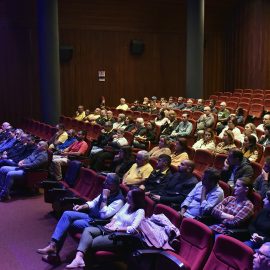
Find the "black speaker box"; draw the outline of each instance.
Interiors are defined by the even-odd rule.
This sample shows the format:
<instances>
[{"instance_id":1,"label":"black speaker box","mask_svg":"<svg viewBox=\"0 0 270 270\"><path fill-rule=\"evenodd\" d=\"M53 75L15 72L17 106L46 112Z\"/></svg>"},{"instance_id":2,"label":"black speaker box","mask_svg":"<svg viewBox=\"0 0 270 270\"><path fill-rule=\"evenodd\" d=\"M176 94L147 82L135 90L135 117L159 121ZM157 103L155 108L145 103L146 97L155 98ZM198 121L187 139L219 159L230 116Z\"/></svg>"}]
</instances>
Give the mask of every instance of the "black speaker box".
<instances>
[{"instance_id":1,"label":"black speaker box","mask_svg":"<svg viewBox=\"0 0 270 270\"><path fill-rule=\"evenodd\" d=\"M131 40L130 45L130 53L134 55L142 55L144 51L145 46L143 41L142 40L138 40L134 39L135 40Z\"/></svg>"},{"instance_id":2,"label":"black speaker box","mask_svg":"<svg viewBox=\"0 0 270 270\"><path fill-rule=\"evenodd\" d=\"M71 46L60 46L59 52L60 58L60 62L63 63L69 62L72 59L73 53L74 48Z\"/></svg>"}]
</instances>

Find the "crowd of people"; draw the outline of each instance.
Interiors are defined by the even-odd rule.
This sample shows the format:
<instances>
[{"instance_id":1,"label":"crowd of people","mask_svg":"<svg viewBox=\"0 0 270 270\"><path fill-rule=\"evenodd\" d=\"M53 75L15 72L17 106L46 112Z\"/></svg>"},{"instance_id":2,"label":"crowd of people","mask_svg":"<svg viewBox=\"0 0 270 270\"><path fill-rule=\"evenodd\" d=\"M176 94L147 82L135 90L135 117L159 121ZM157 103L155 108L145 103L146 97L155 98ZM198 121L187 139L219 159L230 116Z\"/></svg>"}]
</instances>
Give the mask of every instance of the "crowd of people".
<instances>
[{"instance_id":1,"label":"crowd of people","mask_svg":"<svg viewBox=\"0 0 270 270\"><path fill-rule=\"evenodd\" d=\"M48 162L48 149L54 154L49 165L50 177L56 181L62 179L61 167L68 164L70 159L86 156L90 159L90 168L99 171L107 171L103 191L94 200L81 205L75 205L72 211L66 211L59 220L48 246L38 250L44 261L51 263L60 263L59 255L68 231L81 232L82 235L75 258L66 268L85 267L84 257L87 250L116 250L123 247L123 243L116 246L110 236L112 232L119 231L131 234L140 234L140 223L145 219L144 204L144 197L147 196L155 202L164 204L176 209L181 217L201 219L211 216L215 221L210 227L217 237L235 228L249 227L250 237L245 243L255 250L254 269L261 269L259 263L270 266L270 221L270 186L269 182L270 156L265 159L261 173L254 182L251 161L257 161L259 157L257 143L267 147L270 128L270 115L264 114L263 122L257 128L265 133L260 137L256 134L256 126L252 123L244 123L242 109L238 108L236 114L232 114L226 107L226 102L221 102L220 108L216 108L214 99L207 106L201 98L195 104L193 99L184 100L181 96L176 101L171 96L167 102L164 98L157 102L156 96L151 99L145 97L142 103L136 102L128 105L123 97L116 109L121 110L116 118L103 104L92 113L80 105L74 119L102 126L101 133L96 140L89 142L85 131L65 130L64 124L58 124L56 134L47 142L41 141L36 144L33 137L18 129L13 129L7 122L3 123L0 135L0 174L1 200L8 200L11 188L16 179L23 177L26 168L34 168L41 167ZM227 154L222 171L209 167L203 173L201 179L194 173L196 165L188 156L188 140L191 133L197 139L192 146L193 150L202 149L207 150L215 154ZM254 190L262 196L265 208L260 211L254 220L254 206L250 195ZM134 120L124 112L128 110L147 112L157 115L153 121L146 121L141 116ZM227 182L233 189L232 196L225 197L219 181ZM109 221L102 228L88 225L97 218ZM189 112L200 111L201 115L195 124L189 120ZM130 188L126 199L119 187L120 183ZM133 138L131 143L124 137L125 132L132 132ZM177 110L184 110L180 118L177 117ZM242 133L237 126L245 126ZM241 143L242 147L236 147L237 140ZM105 161L110 160L109 165Z\"/></svg>"}]
</instances>

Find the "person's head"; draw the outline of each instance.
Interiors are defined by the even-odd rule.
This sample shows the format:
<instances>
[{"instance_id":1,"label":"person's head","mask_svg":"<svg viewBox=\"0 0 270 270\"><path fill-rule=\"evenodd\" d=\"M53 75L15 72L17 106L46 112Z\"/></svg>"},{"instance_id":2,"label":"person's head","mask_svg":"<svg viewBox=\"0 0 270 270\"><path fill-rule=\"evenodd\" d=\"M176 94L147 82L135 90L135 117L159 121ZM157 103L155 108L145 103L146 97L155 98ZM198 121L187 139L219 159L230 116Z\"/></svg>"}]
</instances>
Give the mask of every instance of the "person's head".
<instances>
[{"instance_id":1,"label":"person's head","mask_svg":"<svg viewBox=\"0 0 270 270\"><path fill-rule=\"evenodd\" d=\"M161 154L158 158L158 160L157 164L156 169L158 169L162 171L163 171L169 168L171 164L171 158L170 156L165 154Z\"/></svg>"},{"instance_id":2,"label":"person's head","mask_svg":"<svg viewBox=\"0 0 270 270\"><path fill-rule=\"evenodd\" d=\"M171 110L170 110L168 114L168 117L171 122L172 122L176 119L176 115L175 111Z\"/></svg>"},{"instance_id":3,"label":"person's head","mask_svg":"<svg viewBox=\"0 0 270 270\"><path fill-rule=\"evenodd\" d=\"M211 112L211 108L209 106L205 106L204 109L204 114L208 116Z\"/></svg>"},{"instance_id":4,"label":"person's head","mask_svg":"<svg viewBox=\"0 0 270 270\"><path fill-rule=\"evenodd\" d=\"M181 117L181 121L183 122L187 122L188 120L189 115L187 113L183 113Z\"/></svg>"},{"instance_id":5,"label":"person's head","mask_svg":"<svg viewBox=\"0 0 270 270\"><path fill-rule=\"evenodd\" d=\"M159 139L159 148L164 148L168 146L168 140L166 138L162 137Z\"/></svg>"},{"instance_id":6,"label":"person's head","mask_svg":"<svg viewBox=\"0 0 270 270\"><path fill-rule=\"evenodd\" d=\"M267 156L265 159L263 169L266 173L269 173L270 171L270 156Z\"/></svg>"},{"instance_id":7,"label":"person's head","mask_svg":"<svg viewBox=\"0 0 270 270\"><path fill-rule=\"evenodd\" d=\"M48 146L47 142L43 141L39 141L41 142L38 142L37 146L37 150L40 151L47 151L48 147Z\"/></svg>"},{"instance_id":8,"label":"person's head","mask_svg":"<svg viewBox=\"0 0 270 270\"><path fill-rule=\"evenodd\" d=\"M65 129L65 127L63 123L60 123L56 125L57 130L60 131L64 131Z\"/></svg>"},{"instance_id":9,"label":"person's head","mask_svg":"<svg viewBox=\"0 0 270 270\"><path fill-rule=\"evenodd\" d=\"M230 150L227 158L228 164L231 166L233 166L241 164L241 163L243 159L243 154L241 150L237 148L234 148Z\"/></svg>"},{"instance_id":10,"label":"person's head","mask_svg":"<svg viewBox=\"0 0 270 270\"><path fill-rule=\"evenodd\" d=\"M165 118L165 112L162 110L161 110L158 115L157 117L159 120L163 120L161 119Z\"/></svg>"},{"instance_id":11,"label":"person's head","mask_svg":"<svg viewBox=\"0 0 270 270\"><path fill-rule=\"evenodd\" d=\"M253 270L269 270L270 268L270 242L267 242L263 244L262 245L259 249L255 251L254 255L253 264Z\"/></svg>"},{"instance_id":12,"label":"person's head","mask_svg":"<svg viewBox=\"0 0 270 270\"><path fill-rule=\"evenodd\" d=\"M104 130L107 132L111 131L113 127L113 123L110 121L106 121L104 125Z\"/></svg>"},{"instance_id":13,"label":"person's head","mask_svg":"<svg viewBox=\"0 0 270 270\"><path fill-rule=\"evenodd\" d=\"M245 127L244 134L246 135L250 135L255 133L256 135L256 127L253 123L249 123L245 125Z\"/></svg>"},{"instance_id":14,"label":"person's head","mask_svg":"<svg viewBox=\"0 0 270 270\"><path fill-rule=\"evenodd\" d=\"M264 132L267 137L269 137L270 135L270 124L268 124L264 126Z\"/></svg>"},{"instance_id":15,"label":"person's head","mask_svg":"<svg viewBox=\"0 0 270 270\"><path fill-rule=\"evenodd\" d=\"M220 110L224 110L225 109L227 105L226 102L221 102L220 105Z\"/></svg>"},{"instance_id":16,"label":"person's head","mask_svg":"<svg viewBox=\"0 0 270 270\"><path fill-rule=\"evenodd\" d=\"M217 186L218 182L220 178L220 174L218 170L212 167L208 167L204 172L202 179L202 185L205 186L206 190L208 190L208 191L212 189L216 186Z\"/></svg>"},{"instance_id":17,"label":"person's head","mask_svg":"<svg viewBox=\"0 0 270 270\"><path fill-rule=\"evenodd\" d=\"M210 128L206 128L208 129L205 129L203 138L204 140L204 142L208 142L214 139L214 131Z\"/></svg>"},{"instance_id":18,"label":"person's head","mask_svg":"<svg viewBox=\"0 0 270 270\"><path fill-rule=\"evenodd\" d=\"M192 107L193 103L194 102L190 99L188 99L186 105L187 103L187 107L190 108Z\"/></svg>"},{"instance_id":19,"label":"person's head","mask_svg":"<svg viewBox=\"0 0 270 270\"><path fill-rule=\"evenodd\" d=\"M215 99L212 99L209 101L209 105L212 109L216 104L216 100Z\"/></svg>"},{"instance_id":20,"label":"person's head","mask_svg":"<svg viewBox=\"0 0 270 270\"><path fill-rule=\"evenodd\" d=\"M230 130L226 130L223 135L223 142L224 140L225 144L231 145L229 144L233 144L234 140L234 135L232 131Z\"/></svg>"},{"instance_id":21,"label":"person's head","mask_svg":"<svg viewBox=\"0 0 270 270\"><path fill-rule=\"evenodd\" d=\"M197 106L202 106L204 102L203 99L198 99L197 102Z\"/></svg>"},{"instance_id":22,"label":"person's head","mask_svg":"<svg viewBox=\"0 0 270 270\"><path fill-rule=\"evenodd\" d=\"M28 137L29 135L25 133L22 133L20 139L21 143L23 144L27 144L28 140Z\"/></svg>"},{"instance_id":23,"label":"person's head","mask_svg":"<svg viewBox=\"0 0 270 270\"><path fill-rule=\"evenodd\" d=\"M170 104L174 103L174 100L172 96L170 98L169 96L168 103Z\"/></svg>"},{"instance_id":24,"label":"person's head","mask_svg":"<svg viewBox=\"0 0 270 270\"><path fill-rule=\"evenodd\" d=\"M121 123L122 121L123 123L126 117L125 114L121 113L118 115L117 122Z\"/></svg>"},{"instance_id":25,"label":"person's head","mask_svg":"<svg viewBox=\"0 0 270 270\"><path fill-rule=\"evenodd\" d=\"M150 157L148 152L144 150L142 150L138 152L136 158L136 162L138 166L139 167L143 166L149 162L149 159Z\"/></svg>"},{"instance_id":26,"label":"person's head","mask_svg":"<svg viewBox=\"0 0 270 270\"><path fill-rule=\"evenodd\" d=\"M8 130L8 133L9 137L14 138L16 134L15 135L16 129L12 128Z\"/></svg>"},{"instance_id":27,"label":"person's head","mask_svg":"<svg viewBox=\"0 0 270 270\"><path fill-rule=\"evenodd\" d=\"M270 114L265 114L263 117L263 124L265 125L270 124Z\"/></svg>"},{"instance_id":28,"label":"person's head","mask_svg":"<svg viewBox=\"0 0 270 270\"><path fill-rule=\"evenodd\" d=\"M77 134L77 139L78 141L82 141L86 139L87 132L84 130L80 130L82 131L78 131Z\"/></svg>"},{"instance_id":29,"label":"person's head","mask_svg":"<svg viewBox=\"0 0 270 270\"><path fill-rule=\"evenodd\" d=\"M21 129L16 129L15 132L15 136L17 140L20 140L22 135L24 134L23 130Z\"/></svg>"},{"instance_id":30,"label":"person's head","mask_svg":"<svg viewBox=\"0 0 270 270\"><path fill-rule=\"evenodd\" d=\"M90 115L90 111L91 110L87 109L85 111L85 116L89 116Z\"/></svg>"},{"instance_id":31,"label":"person's head","mask_svg":"<svg viewBox=\"0 0 270 270\"><path fill-rule=\"evenodd\" d=\"M236 127L237 123L237 122L236 118L229 118L227 123L229 130L232 130Z\"/></svg>"},{"instance_id":32,"label":"person's head","mask_svg":"<svg viewBox=\"0 0 270 270\"><path fill-rule=\"evenodd\" d=\"M175 152L178 153L182 153L187 151L187 148L188 146L186 138L179 138L176 143L175 148Z\"/></svg>"},{"instance_id":33,"label":"person's head","mask_svg":"<svg viewBox=\"0 0 270 270\"><path fill-rule=\"evenodd\" d=\"M120 104L123 105L127 102L126 101L125 98L121 98L120 100Z\"/></svg>"},{"instance_id":34,"label":"person's head","mask_svg":"<svg viewBox=\"0 0 270 270\"><path fill-rule=\"evenodd\" d=\"M181 103L179 104L183 103L184 99L183 97L178 97L177 101L179 102L177 103Z\"/></svg>"},{"instance_id":35,"label":"person's head","mask_svg":"<svg viewBox=\"0 0 270 270\"><path fill-rule=\"evenodd\" d=\"M178 171L182 173L192 173L195 167L195 163L193 161L189 160L183 160L178 167Z\"/></svg>"},{"instance_id":36,"label":"person's head","mask_svg":"<svg viewBox=\"0 0 270 270\"><path fill-rule=\"evenodd\" d=\"M79 105L77 111L79 112L77 113L81 113L80 114L84 112L84 106L83 105Z\"/></svg>"},{"instance_id":37,"label":"person's head","mask_svg":"<svg viewBox=\"0 0 270 270\"><path fill-rule=\"evenodd\" d=\"M253 151L257 148L256 145L256 140L255 136L251 135L246 136L244 137L244 141L243 145L245 149L249 149L249 150Z\"/></svg>"},{"instance_id":38,"label":"person's head","mask_svg":"<svg viewBox=\"0 0 270 270\"><path fill-rule=\"evenodd\" d=\"M144 209L145 205L145 193L142 189L136 188L134 188L129 191L127 195L127 203L129 204L129 208L131 212L135 212L136 211L139 209Z\"/></svg>"},{"instance_id":39,"label":"person's head","mask_svg":"<svg viewBox=\"0 0 270 270\"><path fill-rule=\"evenodd\" d=\"M266 194L265 198L263 199L264 207L265 208L269 209L270 207L270 191L267 191Z\"/></svg>"},{"instance_id":40,"label":"person's head","mask_svg":"<svg viewBox=\"0 0 270 270\"><path fill-rule=\"evenodd\" d=\"M120 186L120 180L119 176L115 173L108 173L105 180L103 184L103 188L105 189L109 189L111 193L114 193L118 191Z\"/></svg>"},{"instance_id":41,"label":"person's head","mask_svg":"<svg viewBox=\"0 0 270 270\"><path fill-rule=\"evenodd\" d=\"M133 116L128 116L126 117L124 123L125 121L125 125L128 125L134 123L134 121L132 117Z\"/></svg>"},{"instance_id":42,"label":"person's head","mask_svg":"<svg viewBox=\"0 0 270 270\"><path fill-rule=\"evenodd\" d=\"M239 116L243 116L244 115L244 111L242 107L238 107L236 110L236 115Z\"/></svg>"},{"instance_id":43,"label":"person's head","mask_svg":"<svg viewBox=\"0 0 270 270\"><path fill-rule=\"evenodd\" d=\"M144 119L140 117L136 119L136 126L139 127L143 127L144 125Z\"/></svg>"},{"instance_id":44,"label":"person's head","mask_svg":"<svg viewBox=\"0 0 270 270\"><path fill-rule=\"evenodd\" d=\"M147 130L154 130L154 126L152 122L150 121L146 122L146 125L145 126Z\"/></svg>"},{"instance_id":45,"label":"person's head","mask_svg":"<svg viewBox=\"0 0 270 270\"><path fill-rule=\"evenodd\" d=\"M124 132L126 131L119 129L118 129L116 134L117 134L118 139L119 138L123 138L124 136Z\"/></svg>"},{"instance_id":46,"label":"person's head","mask_svg":"<svg viewBox=\"0 0 270 270\"><path fill-rule=\"evenodd\" d=\"M251 179L247 177L237 178L234 188L234 196L240 198L238 197L244 198L242 197L247 197L252 191L253 187Z\"/></svg>"},{"instance_id":47,"label":"person's head","mask_svg":"<svg viewBox=\"0 0 270 270\"><path fill-rule=\"evenodd\" d=\"M35 137L31 135L27 135L27 140L26 141L28 145L32 145L32 147L35 143Z\"/></svg>"},{"instance_id":48,"label":"person's head","mask_svg":"<svg viewBox=\"0 0 270 270\"><path fill-rule=\"evenodd\" d=\"M2 125L2 130L5 131L11 128L11 127L10 123L6 122L3 122Z\"/></svg>"},{"instance_id":49,"label":"person's head","mask_svg":"<svg viewBox=\"0 0 270 270\"><path fill-rule=\"evenodd\" d=\"M167 103L163 101L164 102L160 102L160 105L161 109L166 109L167 107Z\"/></svg>"},{"instance_id":50,"label":"person's head","mask_svg":"<svg viewBox=\"0 0 270 270\"><path fill-rule=\"evenodd\" d=\"M73 129L69 129L67 132L69 138L71 138L75 137L76 133L77 132Z\"/></svg>"},{"instance_id":51,"label":"person's head","mask_svg":"<svg viewBox=\"0 0 270 270\"><path fill-rule=\"evenodd\" d=\"M110 111L107 111L107 119L112 119L113 118L113 114L112 111L108 110Z\"/></svg>"},{"instance_id":52,"label":"person's head","mask_svg":"<svg viewBox=\"0 0 270 270\"><path fill-rule=\"evenodd\" d=\"M100 117L106 118L105 117L107 116L107 112L106 109L102 109L100 112Z\"/></svg>"},{"instance_id":53,"label":"person's head","mask_svg":"<svg viewBox=\"0 0 270 270\"><path fill-rule=\"evenodd\" d=\"M96 108L94 111L95 116L96 115L100 115L101 111L101 109L100 108Z\"/></svg>"}]
</instances>

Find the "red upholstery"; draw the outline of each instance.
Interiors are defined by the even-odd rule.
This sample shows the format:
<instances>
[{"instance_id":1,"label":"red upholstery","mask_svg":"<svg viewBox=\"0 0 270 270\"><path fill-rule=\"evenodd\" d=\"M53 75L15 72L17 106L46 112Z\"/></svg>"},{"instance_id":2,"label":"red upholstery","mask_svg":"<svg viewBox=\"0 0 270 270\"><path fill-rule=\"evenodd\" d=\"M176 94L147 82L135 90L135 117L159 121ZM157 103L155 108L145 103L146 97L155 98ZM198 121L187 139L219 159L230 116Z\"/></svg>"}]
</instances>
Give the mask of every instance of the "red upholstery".
<instances>
[{"instance_id":1,"label":"red upholstery","mask_svg":"<svg viewBox=\"0 0 270 270\"><path fill-rule=\"evenodd\" d=\"M227 103L227 107L232 108L234 110L236 110L238 106L238 103L234 101L228 101Z\"/></svg>"},{"instance_id":2,"label":"red upholstery","mask_svg":"<svg viewBox=\"0 0 270 270\"><path fill-rule=\"evenodd\" d=\"M190 160L193 160L195 155L195 151L196 153L195 149L191 148L193 147L188 146L187 149L187 153Z\"/></svg>"},{"instance_id":3,"label":"red upholstery","mask_svg":"<svg viewBox=\"0 0 270 270\"><path fill-rule=\"evenodd\" d=\"M251 165L254 171L253 177L252 178L254 182L256 178L260 175L262 171L262 167L259 163L255 162L251 162Z\"/></svg>"},{"instance_id":4,"label":"red upholstery","mask_svg":"<svg viewBox=\"0 0 270 270\"><path fill-rule=\"evenodd\" d=\"M255 217L258 213L263 207L263 200L260 194L256 192L253 191L249 196L250 201L253 203L254 207L254 215Z\"/></svg>"},{"instance_id":5,"label":"red upholstery","mask_svg":"<svg viewBox=\"0 0 270 270\"><path fill-rule=\"evenodd\" d=\"M173 224L177 227L179 227L181 223L182 219L180 217L179 213L177 211L166 205L160 204L155 205L154 214L159 214L163 213L172 223Z\"/></svg>"},{"instance_id":6,"label":"red upholstery","mask_svg":"<svg viewBox=\"0 0 270 270\"><path fill-rule=\"evenodd\" d=\"M243 93L243 89L234 89L234 93Z\"/></svg>"},{"instance_id":7,"label":"red upholstery","mask_svg":"<svg viewBox=\"0 0 270 270\"><path fill-rule=\"evenodd\" d=\"M238 104L238 107L240 107L247 110L248 111L250 107L250 100L249 99L247 100L243 100L245 101L240 100Z\"/></svg>"},{"instance_id":8,"label":"red upholstery","mask_svg":"<svg viewBox=\"0 0 270 270\"><path fill-rule=\"evenodd\" d=\"M219 170L223 170L222 169L224 165L224 162L227 157L227 155L223 154L217 154L215 157L214 161L213 166L214 167Z\"/></svg>"},{"instance_id":9,"label":"red upholstery","mask_svg":"<svg viewBox=\"0 0 270 270\"><path fill-rule=\"evenodd\" d=\"M261 159L260 163L263 167L265 160L265 158L268 156L270 156L270 146L266 146L264 150L263 155Z\"/></svg>"},{"instance_id":10,"label":"red upholstery","mask_svg":"<svg viewBox=\"0 0 270 270\"><path fill-rule=\"evenodd\" d=\"M264 100L264 109L267 113L268 112L270 111L270 94L268 98L267 96L267 99Z\"/></svg>"},{"instance_id":11,"label":"red upholstery","mask_svg":"<svg viewBox=\"0 0 270 270\"><path fill-rule=\"evenodd\" d=\"M180 230L181 234L180 239L180 250L177 255L173 252L169 251L167 253L181 260L186 262L185 265L188 269L197 270L202 269L212 248L214 239L212 230L204 224L196 220L189 218L184 218L181 224Z\"/></svg>"},{"instance_id":12,"label":"red upholstery","mask_svg":"<svg viewBox=\"0 0 270 270\"><path fill-rule=\"evenodd\" d=\"M124 136L127 140L129 145L132 145L134 137L133 133L126 131L124 132Z\"/></svg>"},{"instance_id":13,"label":"red upholstery","mask_svg":"<svg viewBox=\"0 0 270 270\"><path fill-rule=\"evenodd\" d=\"M249 116L250 115L257 118L261 118L263 113L264 107L264 105L260 104L258 104L254 103L256 104L251 104L249 112Z\"/></svg>"},{"instance_id":14,"label":"red upholstery","mask_svg":"<svg viewBox=\"0 0 270 270\"><path fill-rule=\"evenodd\" d=\"M194 161L196 165L195 166L195 171L201 175L204 171L205 169L213 165L214 157L212 153L206 150L198 149L195 153L194 160L192 161Z\"/></svg>"},{"instance_id":15,"label":"red upholstery","mask_svg":"<svg viewBox=\"0 0 270 270\"><path fill-rule=\"evenodd\" d=\"M224 197L226 197L230 196L232 192L231 188L227 183L223 181L219 181L219 185L222 189L224 193Z\"/></svg>"},{"instance_id":16,"label":"red upholstery","mask_svg":"<svg viewBox=\"0 0 270 270\"><path fill-rule=\"evenodd\" d=\"M200 111L194 111L192 116L194 120L196 120L197 121L201 115L205 114L204 113Z\"/></svg>"},{"instance_id":17,"label":"red upholstery","mask_svg":"<svg viewBox=\"0 0 270 270\"><path fill-rule=\"evenodd\" d=\"M215 269L222 270L234 269L249 270L253 269L252 263L253 261L253 250L238 240L226 235L221 235L216 239L214 247L203 269L204 270L211 270Z\"/></svg>"}]
</instances>

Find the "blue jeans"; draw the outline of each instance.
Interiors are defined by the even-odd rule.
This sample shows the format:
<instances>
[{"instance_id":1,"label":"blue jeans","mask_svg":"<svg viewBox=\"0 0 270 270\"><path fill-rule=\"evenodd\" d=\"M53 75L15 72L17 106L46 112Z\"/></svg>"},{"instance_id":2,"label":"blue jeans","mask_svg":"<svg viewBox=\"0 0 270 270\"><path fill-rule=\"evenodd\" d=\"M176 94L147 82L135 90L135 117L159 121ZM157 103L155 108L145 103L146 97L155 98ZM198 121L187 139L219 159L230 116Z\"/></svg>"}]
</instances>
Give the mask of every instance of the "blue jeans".
<instances>
[{"instance_id":1,"label":"blue jeans","mask_svg":"<svg viewBox=\"0 0 270 270\"><path fill-rule=\"evenodd\" d=\"M82 232L85 228L90 226L89 223L92 219L88 214L80 212L74 211L65 211L58 222L56 227L52 236L52 240L56 242L57 244L58 250L60 250L61 249L67 235L68 230L70 229L75 232Z\"/></svg>"},{"instance_id":2,"label":"blue jeans","mask_svg":"<svg viewBox=\"0 0 270 270\"><path fill-rule=\"evenodd\" d=\"M0 186L2 190L2 192L6 195L8 195L11 187L13 184L15 180L22 179L24 175L24 170L19 168L20 167L12 166L3 166L0 170Z\"/></svg>"}]
</instances>

